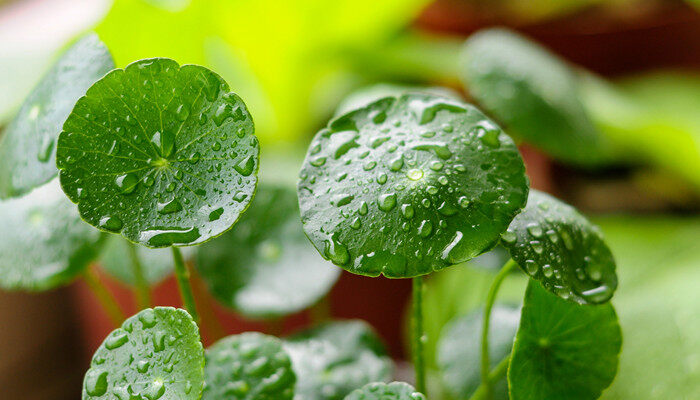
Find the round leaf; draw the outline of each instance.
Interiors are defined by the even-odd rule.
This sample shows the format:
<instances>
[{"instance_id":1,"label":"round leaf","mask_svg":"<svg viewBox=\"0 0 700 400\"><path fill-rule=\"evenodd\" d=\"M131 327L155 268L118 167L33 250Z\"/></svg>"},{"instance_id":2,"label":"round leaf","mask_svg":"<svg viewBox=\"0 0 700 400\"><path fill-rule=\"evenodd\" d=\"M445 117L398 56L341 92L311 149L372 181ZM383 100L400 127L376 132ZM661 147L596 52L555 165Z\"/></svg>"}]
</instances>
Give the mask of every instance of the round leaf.
<instances>
[{"instance_id":1,"label":"round leaf","mask_svg":"<svg viewBox=\"0 0 700 400\"><path fill-rule=\"evenodd\" d=\"M84 270L90 262L96 258L102 234L83 222L78 214L76 208L65 196L61 190L57 179L54 180L29 192L21 197L0 201L0 241L0 287L7 289L15 289L37 291L51 289L69 282Z\"/></svg>"},{"instance_id":2,"label":"round leaf","mask_svg":"<svg viewBox=\"0 0 700 400\"><path fill-rule=\"evenodd\" d=\"M216 298L224 304L249 317L275 317L299 311L315 303L328 292L339 276L341 270L320 257L304 234L300 221L296 194L291 189L263 187L259 189L251 206L232 230L218 240L208 243L199 253L198 268Z\"/></svg>"},{"instance_id":3,"label":"round leaf","mask_svg":"<svg viewBox=\"0 0 700 400\"><path fill-rule=\"evenodd\" d=\"M281 341L274 337L252 332L227 337L215 343L206 351L205 384L202 400L292 400L294 395L294 388L296 377L292 369L290 358L283 349Z\"/></svg>"},{"instance_id":4,"label":"round leaf","mask_svg":"<svg viewBox=\"0 0 700 400\"><path fill-rule=\"evenodd\" d=\"M0 139L0 199L21 195L47 182L57 175L55 163L55 142L63 124L79 97L83 95L90 86L114 67L114 63L108 50L95 34L89 34L66 50L46 74L25 100L16 117L10 123Z\"/></svg>"},{"instance_id":5,"label":"round leaf","mask_svg":"<svg viewBox=\"0 0 700 400\"><path fill-rule=\"evenodd\" d=\"M413 86L384 83L361 88L346 96L344 100L339 104L334 115L341 115L366 106L380 99L387 97L397 97L407 93L421 93L434 95L452 99L458 101L462 100L461 95L452 89L438 86Z\"/></svg>"},{"instance_id":6,"label":"round leaf","mask_svg":"<svg viewBox=\"0 0 700 400\"><path fill-rule=\"evenodd\" d=\"M360 321L338 321L322 325L297 334L285 340L284 346L291 357L297 380L295 400L340 400L352 391L368 383L378 381L388 381L392 375L392 361L386 354L384 347L379 339L368 325Z\"/></svg>"},{"instance_id":7,"label":"round leaf","mask_svg":"<svg viewBox=\"0 0 700 400\"><path fill-rule=\"evenodd\" d=\"M124 283L134 287L137 283L133 273L132 261L129 254L130 250L128 247L133 245L119 235L110 235L100 255L100 266L110 275ZM163 280L173 272L173 263L172 252L168 249L153 249L141 246L137 246L136 251L142 266L144 277L149 285L155 285ZM194 248L187 247L182 249L183 256L187 259L194 256Z\"/></svg>"},{"instance_id":8,"label":"round leaf","mask_svg":"<svg viewBox=\"0 0 700 400\"><path fill-rule=\"evenodd\" d=\"M467 260L493 247L514 216L525 203L528 187L522 160L511 139L474 107L448 99L424 94L409 94L396 98L385 98L335 119L314 138L302 169L298 189L302 220L306 233L322 255L350 272L370 276L384 275L393 278L415 277Z\"/></svg>"},{"instance_id":9,"label":"round leaf","mask_svg":"<svg viewBox=\"0 0 700 400\"><path fill-rule=\"evenodd\" d=\"M483 310L479 310L454 320L443 328L443 334L438 345L438 364L442 374L444 384L455 398L464 399L470 398L481 382L481 372L480 367L481 349L480 345L483 316ZM490 364L492 368L510 355L520 318L520 311L518 307L503 305L496 305L492 310L489 331ZM506 380L504 376L494 387L494 400L508 400Z\"/></svg>"},{"instance_id":10,"label":"round leaf","mask_svg":"<svg viewBox=\"0 0 700 400\"><path fill-rule=\"evenodd\" d=\"M90 367L85 376L82 396L82 400L133 399L155 399L199 400L202 394L204 371L204 354L197 325L186 311L169 307L157 307L153 309L146 309L126 320L121 327L110 333L94 355Z\"/></svg>"},{"instance_id":11,"label":"round leaf","mask_svg":"<svg viewBox=\"0 0 700 400\"><path fill-rule=\"evenodd\" d=\"M611 298L617 286L617 279L614 259L598 227L592 224L572 207L544 193L531 190L526 208L513 221L508 229L502 236L502 242L518 265L534 279L541 281L546 288L561 297L581 303L603 303Z\"/></svg>"},{"instance_id":12,"label":"round leaf","mask_svg":"<svg viewBox=\"0 0 700 400\"><path fill-rule=\"evenodd\" d=\"M559 159L580 164L594 164L601 161L603 153L601 137L589 118L579 98L576 76L573 70L562 61L537 44L530 41L513 32L501 29L489 29L471 36L464 47L462 58L463 80L468 91L487 110L515 134Z\"/></svg>"},{"instance_id":13,"label":"round leaf","mask_svg":"<svg viewBox=\"0 0 700 400\"><path fill-rule=\"evenodd\" d=\"M228 86L218 75L203 67L192 65L180 66L171 59L146 59L113 71L94 84L78 102L67 120L59 137L57 159L63 189L72 201L78 203L81 216L89 223L103 230L121 234L131 241L151 247L198 244L229 230L248 205L256 188L259 150L251 117L241 99L228 91Z\"/></svg>"},{"instance_id":14,"label":"round leaf","mask_svg":"<svg viewBox=\"0 0 700 400\"><path fill-rule=\"evenodd\" d=\"M514 345L508 373L508 381L511 400L535 400L548 399L591 400L599 398L602 390L610 385L616 374L622 339L617 317L611 304L597 305L580 305L566 301L548 292L536 281L531 280L526 291L520 324Z\"/></svg>"},{"instance_id":15,"label":"round leaf","mask_svg":"<svg viewBox=\"0 0 700 400\"><path fill-rule=\"evenodd\" d=\"M418 392L409 384L402 382L382 383L384 382L375 382L366 385L360 389L355 390L352 393L345 397L345 400L426 400L425 396L419 392Z\"/></svg>"}]
</instances>

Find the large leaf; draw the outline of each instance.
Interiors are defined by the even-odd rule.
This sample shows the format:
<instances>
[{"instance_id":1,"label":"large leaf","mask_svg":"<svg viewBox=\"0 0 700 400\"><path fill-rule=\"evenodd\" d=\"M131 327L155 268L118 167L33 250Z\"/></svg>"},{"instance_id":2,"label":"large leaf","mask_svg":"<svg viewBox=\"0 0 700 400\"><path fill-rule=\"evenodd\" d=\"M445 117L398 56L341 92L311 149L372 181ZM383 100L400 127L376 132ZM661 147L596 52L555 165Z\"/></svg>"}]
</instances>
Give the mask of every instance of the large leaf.
<instances>
[{"instance_id":1,"label":"large leaf","mask_svg":"<svg viewBox=\"0 0 700 400\"><path fill-rule=\"evenodd\" d=\"M422 94L408 94L397 98L388 97L334 119L314 137L302 169L298 190L304 230L322 255L348 271L369 276L384 275L395 279L422 275L467 260L491 248L525 202L528 189L523 163L512 140L474 107L445 98Z\"/></svg>"},{"instance_id":2,"label":"large leaf","mask_svg":"<svg viewBox=\"0 0 700 400\"><path fill-rule=\"evenodd\" d=\"M82 272L97 255L101 234L81 220L75 206L66 199L59 186L58 179L54 180L18 198L0 201L0 223L3 227L0 232L0 287L7 289L17 289L34 291L51 289L69 282Z\"/></svg>"},{"instance_id":3,"label":"large leaf","mask_svg":"<svg viewBox=\"0 0 700 400\"><path fill-rule=\"evenodd\" d=\"M197 325L186 311L169 307L157 307L153 309L146 309L126 320L121 327L110 333L94 355L90 367L85 376L82 400L141 399L155 400L159 399L200 400L204 378L204 354Z\"/></svg>"},{"instance_id":4,"label":"large leaf","mask_svg":"<svg viewBox=\"0 0 700 400\"><path fill-rule=\"evenodd\" d=\"M471 36L465 46L462 59L463 69L462 77L467 89L472 96L511 131L526 141L542 149L558 159L583 165L597 164L606 158L606 150L601 136L592 123L579 99L576 74L568 65L545 49L513 32L502 29L489 29Z\"/></svg>"},{"instance_id":5,"label":"large leaf","mask_svg":"<svg viewBox=\"0 0 700 400\"><path fill-rule=\"evenodd\" d=\"M389 383L379 382L375 382L366 385L361 388L354 391L344 398L347 400L426 400L426 398L423 394L418 392L409 384L402 382L393 382Z\"/></svg>"},{"instance_id":6,"label":"large leaf","mask_svg":"<svg viewBox=\"0 0 700 400\"><path fill-rule=\"evenodd\" d=\"M224 304L249 317L275 317L299 311L313 304L323 297L338 278L341 270L320 257L304 234L300 221L296 195L293 190L280 187L263 187L259 190L251 207L232 230L218 240L208 243L199 253L198 268L216 298Z\"/></svg>"},{"instance_id":7,"label":"large leaf","mask_svg":"<svg viewBox=\"0 0 700 400\"><path fill-rule=\"evenodd\" d=\"M352 391L366 384L377 381L388 381L392 375L392 361L386 354L384 347L378 337L368 325L360 321L339 321L324 324L299 333L285 340L284 347L291 357L293 367L297 376L297 382L295 400L341 400Z\"/></svg>"},{"instance_id":8,"label":"large leaf","mask_svg":"<svg viewBox=\"0 0 700 400\"><path fill-rule=\"evenodd\" d=\"M436 86L412 86L387 83L383 83L361 88L353 92L346 96L336 109L335 115L339 116L359 108L367 106L376 101L386 97L398 97L404 94L411 93L423 93L447 98L458 101L463 100L460 94L448 88Z\"/></svg>"},{"instance_id":9,"label":"large leaf","mask_svg":"<svg viewBox=\"0 0 700 400\"><path fill-rule=\"evenodd\" d=\"M599 228L592 224L572 207L542 192L531 190L526 208L514 219L506 232L502 235L503 243L519 266L533 278L542 282L545 288L563 298L582 303L602 303L609 300L617 287L617 277L615 271L615 262Z\"/></svg>"},{"instance_id":10,"label":"large leaf","mask_svg":"<svg viewBox=\"0 0 700 400\"><path fill-rule=\"evenodd\" d=\"M249 204L256 187L259 149L252 120L243 102L218 75L205 68L194 65L180 66L171 59L146 59L113 71L93 85L78 102L65 124L58 141L57 160L63 189L72 201L78 204L81 215L88 223L103 230L121 234L131 241L151 247L198 244L218 235L230 228Z\"/></svg>"},{"instance_id":11,"label":"large leaf","mask_svg":"<svg viewBox=\"0 0 700 400\"><path fill-rule=\"evenodd\" d=\"M292 400L294 395L294 389L296 377L292 369L290 358L283 349L281 341L274 337L252 332L225 337L206 350L205 383L202 400Z\"/></svg>"},{"instance_id":12,"label":"large leaf","mask_svg":"<svg viewBox=\"0 0 700 400\"><path fill-rule=\"evenodd\" d=\"M619 354L622 343L621 331L616 314L611 304L597 305L581 305L561 299L545 290L537 281L531 280L525 295L520 325L513 348L508 374L510 400L539 400L543 399L590 400L597 399L603 390L611 384L617 371Z\"/></svg>"},{"instance_id":13,"label":"large leaf","mask_svg":"<svg viewBox=\"0 0 700 400\"><path fill-rule=\"evenodd\" d=\"M483 323L483 309L461 317L457 318L444 327L438 350L438 363L442 373L443 382L455 399L466 399L470 397L481 383L481 373L479 360L481 356L481 335ZM510 355L520 318L520 309L516 307L497 304L492 310L489 328L490 365L493 369L497 364ZM494 398L498 400L508 400L506 377L502 377L496 384L494 390Z\"/></svg>"},{"instance_id":14,"label":"large leaf","mask_svg":"<svg viewBox=\"0 0 700 400\"><path fill-rule=\"evenodd\" d=\"M0 199L21 195L47 182L57 175L55 163L55 144L62 126L76 102L95 81L114 68L114 63L108 50L95 34L91 34L84 37L65 51L28 96L16 116L0 138Z\"/></svg>"}]
</instances>

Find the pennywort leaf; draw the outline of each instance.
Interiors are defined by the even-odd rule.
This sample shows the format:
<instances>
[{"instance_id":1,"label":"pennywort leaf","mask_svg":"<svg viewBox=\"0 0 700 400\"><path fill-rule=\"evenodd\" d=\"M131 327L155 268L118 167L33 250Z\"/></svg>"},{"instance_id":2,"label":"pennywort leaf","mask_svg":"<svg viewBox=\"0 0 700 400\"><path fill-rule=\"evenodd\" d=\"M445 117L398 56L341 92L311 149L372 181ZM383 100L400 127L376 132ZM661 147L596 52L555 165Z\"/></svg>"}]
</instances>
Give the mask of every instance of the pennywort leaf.
<instances>
[{"instance_id":1,"label":"pennywort leaf","mask_svg":"<svg viewBox=\"0 0 700 400\"><path fill-rule=\"evenodd\" d=\"M537 281L531 280L526 291L520 324L513 348L508 374L510 400L560 399L575 400L596 400L603 390L611 384L616 374L622 339L617 317L611 304L597 305L581 305L561 299L545 290Z\"/></svg>"},{"instance_id":2,"label":"pennywort leaf","mask_svg":"<svg viewBox=\"0 0 700 400\"><path fill-rule=\"evenodd\" d=\"M135 398L153 400L162 399L199 400L202 394L204 374L204 354L197 325L186 311L169 307L157 307L153 309L146 309L126 320L121 327L110 333L94 355L90 367L85 376L82 400L131 399Z\"/></svg>"},{"instance_id":3,"label":"pennywort leaf","mask_svg":"<svg viewBox=\"0 0 700 400\"><path fill-rule=\"evenodd\" d=\"M387 381L391 378L393 366L391 360L386 354L385 348L376 334L367 324L361 321L336 321L303 331L285 340L284 347L290 356L297 378L297 382L295 400L340 400L352 391L366 384L377 381Z\"/></svg>"},{"instance_id":4,"label":"pennywort leaf","mask_svg":"<svg viewBox=\"0 0 700 400\"><path fill-rule=\"evenodd\" d=\"M82 221L75 206L66 199L60 188L58 180L54 180L20 197L0 201L0 241L0 287L11 290L22 290L37 291L51 289L70 282L86 268L90 262L97 257L102 234Z\"/></svg>"},{"instance_id":5,"label":"pennywort leaf","mask_svg":"<svg viewBox=\"0 0 700 400\"><path fill-rule=\"evenodd\" d=\"M533 278L542 282L545 288L563 298L582 303L604 303L611 298L617 286L617 276L615 270L615 262L611 252L605 242L601 231L572 207L542 192L531 190L526 208L515 218L507 231L502 234L502 242L518 265Z\"/></svg>"},{"instance_id":6,"label":"pennywort leaf","mask_svg":"<svg viewBox=\"0 0 700 400\"><path fill-rule=\"evenodd\" d=\"M78 41L65 51L28 96L21 107L16 117L10 123L0 139L0 199L21 195L47 182L57 175L55 164L56 141L62 126L79 97L83 95L91 85L114 67L114 63L108 50L95 34L89 34Z\"/></svg>"},{"instance_id":7,"label":"pennywort leaf","mask_svg":"<svg viewBox=\"0 0 700 400\"><path fill-rule=\"evenodd\" d=\"M282 342L275 337L253 332L230 336L220 340L206 350L206 363L204 373L206 382L202 398L204 400L292 400L294 395L294 388L296 380L289 356L282 347Z\"/></svg>"},{"instance_id":8,"label":"pennywort leaf","mask_svg":"<svg viewBox=\"0 0 700 400\"><path fill-rule=\"evenodd\" d=\"M259 189L251 206L233 229L218 240L206 244L199 253L197 267L217 300L249 317L266 318L280 316L299 311L315 303L328 292L339 276L341 270L319 256L304 234L299 217L299 211L296 194L292 189L264 186Z\"/></svg>"},{"instance_id":9,"label":"pennywort leaf","mask_svg":"<svg viewBox=\"0 0 700 400\"><path fill-rule=\"evenodd\" d=\"M522 160L512 140L480 112L470 105L445 98L424 94L407 94L399 97L387 97L336 118L314 138L302 168L298 190L302 219L306 233L322 255L348 271L362 275L404 278L422 275L469 259L491 248L526 200L528 187Z\"/></svg>"},{"instance_id":10,"label":"pennywort leaf","mask_svg":"<svg viewBox=\"0 0 700 400\"><path fill-rule=\"evenodd\" d=\"M344 398L347 400L426 400L426 398L423 394L418 392L409 384L402 382L393 382L389 383L379 382L375 382L366 385L361 388L354 391Z\"/></svg>"},{"instance_id":11,"label":"pennywort leaf","mask_svg":"<svg viewBox=\"0 0 700 400\"><path fill-rule=\"evenodd\" d=\"M179 66L174 60L160 58L136 61L123 69L114 70L94 84L78 102L64 125L58 141L57 160L62 186L69 198L78 205L82 217L90 224L108 232L120 233L128 240L151 247L166 247L172 245L191 245L201 243L228 230L248 205L256 188L259 150L251 117L242 101L219 76L206 68L194 65Z\"/></svg>"}]
</instances>

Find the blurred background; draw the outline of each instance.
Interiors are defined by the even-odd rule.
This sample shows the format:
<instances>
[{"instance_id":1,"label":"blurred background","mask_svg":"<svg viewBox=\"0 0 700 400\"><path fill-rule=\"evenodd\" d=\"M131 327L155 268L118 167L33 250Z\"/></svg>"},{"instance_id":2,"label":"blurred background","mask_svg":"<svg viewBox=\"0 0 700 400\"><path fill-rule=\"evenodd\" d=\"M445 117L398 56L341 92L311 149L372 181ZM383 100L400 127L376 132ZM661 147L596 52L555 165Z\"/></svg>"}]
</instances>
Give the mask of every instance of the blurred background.
<instances>
[{"instance_id":1,"label":"blurred background","mask_svg":"<svg viewBox=\"0 0 700 400\"><path fill-rule=\"evenodd\" d=\"M603 163L572 162L564 155L550 153L525 141L520 145L533 187L550 192L579 208L601 226L618 261L620 284L614 302L623 328L624 344L618 377L604 399L692 399L700 390L700 137L700 2L692 0L271 0L0 0L0 134L32 87L64 47L81 34L94 29L113 53L118 68L138 59L160 56L207 66L222 75L250 107L261 143L261 182L293 184L311 136L326 123L347 95L376 84L444 86L471 99L469 89L461 84L459 54L468 35L491 26L511 27L560 56L583 75L577 95L600 136L616 148ZM91 355L112 327L82 281L42 295L0 292L0 384L3 399L75 399L80 396L81 380ZM404 359L404 313L411 282L364 278L344 273L330 295L329 308L335 318L363 318L377 328L395 358ZM442 295L428 298L429 351L434 352L436 338L447 321L476 307L475 295L466 290L488 273L462 265L434 275L429 285ZM212 309L223 320L226 333L267 329L265 324L241 319L215 304ZM175 282L171 278L154 289L157 304L178 305ZM308 311L280 321L280 331L289 332L309 321ZM104 276L127 310L134 309L128 289ZM504 297L521 298L523 283L516 277ZM203 332L207 342L216 335Z\"/></svg>"}]
</instances>

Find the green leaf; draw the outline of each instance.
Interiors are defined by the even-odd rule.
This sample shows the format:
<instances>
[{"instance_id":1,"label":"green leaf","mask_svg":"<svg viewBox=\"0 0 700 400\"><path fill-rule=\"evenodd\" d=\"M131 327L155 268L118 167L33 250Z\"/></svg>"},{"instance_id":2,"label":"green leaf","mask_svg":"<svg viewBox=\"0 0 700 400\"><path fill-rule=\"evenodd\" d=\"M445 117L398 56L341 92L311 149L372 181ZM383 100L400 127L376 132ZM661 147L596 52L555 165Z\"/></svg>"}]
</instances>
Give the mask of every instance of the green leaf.
<instances>
[{"instance_id":1,"label":"green leaf","mask_svg":"<svg viewBox=\"0 0 700 400\"><path fill-rule=\"evenodd\" d=\"M583 107L579 98L576 75L571 67L544 48L511 31L500 29L489 29L470 36L464 48L462 58L463 81L469 93L512 132L558 159L583 165L596 165L605 159L605 144Z\"/></svg>"},{"instance_id":2,"label":"green leaf","mask_svg":"<svg viewBox=\"0 0 700 400\"><path fill-rule=\"evenodd\" d=\"M302 169L298 190L304 230L321 254L349 272L370 276L384 275L393 278L405 278L426 274L469 259L493 247L514 216L525 203L528 187L522 160L511 139L474 107L444 98L422 94L409 94L396 98L385 98L335 119L314 138Z\"/></svg>"},{"instance_id":3,"label":"green leaf","mask_svg":"<svg viewBox=\"0 0 700 400\"><path fill-rule=\"evenodd\" d=\"M81 221L75 206L66 199L59 186L58 179L54 180L31 191L21 197L0 201L0 241L0 287L5 289L38 291L51 289L69 283L87 267L90 262L96 258L102 236L98 231Z\"/></svg>"},{"instance_id":4,"label":"green leaf","mask_svg":"<svg viewBox=\"0 0 700 400\"><path fill-rule=\"evenodd\" d=\"M361 321L335 321L301 332L285 340L284 347L291 357L293 367L297 375L296 400L340 400L352 391L368 383L378 381L388 381L392 375L392 361L386 354L383 344L369 326Z\"/></svg>"},{"instance_id":5,"label":"green leaf","mask_svg":"<svg viewBox=\"0 0 700 400\"><path fill-rule=\"evenodd\" d=\"M542 192L531 190L526 208L513 221L508 229L502 236L504 246L509 250L512 257L526 273L543 284L545 288L563 298L583 304L588 303L603 303L609 300L617 287L617 277L615 271L615 262L599 228L591 223L572 207Z\"/></svg>"},{"instance_id":6,"label":"green leaf","mask_svg":"<svg viewBox=\"0 0 700 400\"><path fill-rule=\"evenodd\" d=\"M57 160L63 189L72 201L78 204L81 215L88 223L103 230L121 234L129 240L151 247L198 244L223 233L231 227L249 204L256 188L259 150L251 117L242 101L218 75L205 68L194 65L179 66L175 61L163 58L142 60L111 72L92 86L78 102L65 124L58 141Z\"/></svg>"},{"instance_id":7,"label":"green leaf","mask_svg":"<svg viewBox=\"0 0 700 400\"><path fill-rule=\"evenodd\" d=\"M220 340L206 350L205 379L206 383L201 400L292 400L294 395L294 389L296 377L292 369L290 358L282 347L282 342L275 337L253 332L230 336Z\"/></svg>"},{"instance_id":8,"label":"green leaf","mask_svg":"<svg viewBox=\"0 0 700 400\"><path fill-rule=\"evenodd\" d=\"M443 328L443 334L438 345L438 363L441 371L444 384L454 397L460 399L466 399L470 397L481 383L481 373L479 360L481 356L481 336L483 316L483 310L478 310L464 316L456 318ZM520 309L516 307L496 304L492 310L489 331L490 364L492 368L510 355L520 318ZM495 384L494 395L495 400L508 400L506 378L504 377Z\"/></svg>"},{"instance_id":9,"label":"green leaf","mask_svg":"<svg viewBox=\"0 0 700 400\"><path fill-rule=\"evenodd\" d=\"M137 285L133 272L132 262L129 253L130 249L128 248L131 244L119 235L110 235L100 255L100 265L104 271L113 277L128 285L133 286ZM144 277L149 285L155 285L162 281L172 273L173 269L173 263L172 252L168 249L152 249L141 246L137 246L136 251L142 266ZM193 257L195 253L194 248L187 247L182 249L183 256L187 259Z\"/></svg>"},{"instance_id":10,"label":"green leaf","mask_svg":"<svg viewBox=\"0 0 700 400\"><path fill-rule=\"evenodd\" d=\"M508 374L508 381L511 400L538 400L545 399L590 400L597 399L603 390L610 385L616 374L622 341L621 332L614 309L611 304L597 305L579 305L562 299L546 291L537 281L531 280L526 291L520 325L513 348Z\"/></svg>"},{"instance_id":11,"label":"green leaf","mask_svg":"<svg viewBox=\"0 0 700 400\"><path fill-rule=\"evenodd\" d=\"M378 84L361 88L347 95L344 100L340 103L336 109L335 115L339 116L360 108L367 106L376 101L386 97L398 97L404 94L411 93L420 93L443 97L458 101L462 101L461 95L453 90L448 88L436 86L412 86L387 83Z\"/></svg>"},{"instance_id":12,"label":"green leaf","mask_svg":"<svg viewBox=\"0 0 700 400\"><path fill-rule=\"evenodd\" d=\"M66 50L27 97L16 116L11 122L0 139L0 198L19 196L47 182L57 175L55 164L55 143L63 124L79 97L83 95L90 86L114 67L114 63L108 50L95 34L91 34L84 37Z\"/></svg>"},{"instance_id":13,"label":"green leaf","mask_svg":"<svg viewBox=\"0 0 700 400\"><path fill-rule=\"evenodd\" d=\"M252 205L232 230L218 240L208 243L199 253L198 268L216 298L224 304L249 317L267 318L285 315L307 308L324 296L339 277L340 269L320 257L304 234L299 217L299 211L295 191L281 187L263 187L258 191Z\"/></svg>"},{"instance_id":14,"label":"green leaf","mask_svg":"<svg viewBox=\"0 0 700 400\"><path fill-rule=\"evenodd\" d=\"M161 399L199 400L202 394L204 375L204 354L197 325L186 311L169 307L157 307L144 310L126 320L121 327L111 332L95 353L84 380L82 400L102 399Z\"/></svg>"},{"instance_id":15,"label":"green leaf","mask_svg":"<svg viewBox=\"0 0 700 400\"><path fill-rule=\"evenodd\" d=\"M395 382L389 383L379 382L375 382L366 385L361 388L354 391L344 398L347 400L426 400L425 396L419 392L415 391L415 388L408 384L403 382Z\"/></svg>"}]
</instances>

